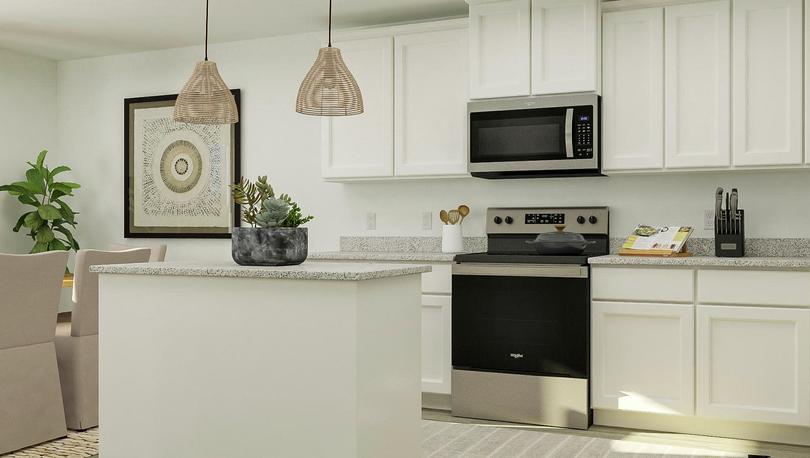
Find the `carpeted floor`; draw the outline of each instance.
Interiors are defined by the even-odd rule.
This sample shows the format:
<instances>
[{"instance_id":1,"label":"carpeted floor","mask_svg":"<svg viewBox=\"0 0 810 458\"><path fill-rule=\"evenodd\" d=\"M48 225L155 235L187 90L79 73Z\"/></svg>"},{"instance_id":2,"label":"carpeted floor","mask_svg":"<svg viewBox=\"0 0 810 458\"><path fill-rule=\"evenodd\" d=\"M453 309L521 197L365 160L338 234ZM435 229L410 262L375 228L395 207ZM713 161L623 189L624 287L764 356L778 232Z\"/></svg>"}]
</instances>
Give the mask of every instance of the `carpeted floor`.
<instances>
[{"instance_id":1,"label":"carpeted floor","mask_svg":"<svg viewBox=\"0 0 810 458\"><path fill-rule=\"evenodd\" d=\"M3 458L89 458L97 456L99 437L98 428L94 428L84 431L68 431L67 437L48 442L31 447L6 455L2 455Z\"/></svg>"}]
</instances>

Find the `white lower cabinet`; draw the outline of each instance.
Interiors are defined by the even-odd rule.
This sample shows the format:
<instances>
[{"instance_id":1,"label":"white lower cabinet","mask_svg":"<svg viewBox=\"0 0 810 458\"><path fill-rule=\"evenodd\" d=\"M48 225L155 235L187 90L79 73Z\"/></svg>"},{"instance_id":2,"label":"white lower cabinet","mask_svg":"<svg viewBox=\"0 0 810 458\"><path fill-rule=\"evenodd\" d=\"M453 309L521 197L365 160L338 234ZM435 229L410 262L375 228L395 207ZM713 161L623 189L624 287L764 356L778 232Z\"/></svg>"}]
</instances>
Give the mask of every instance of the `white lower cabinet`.
<instances>
[{"instance_id":1,"label":"white lower cabinet","mask_svg":"<svg viewBox=\"0 0 810 458\"><path fill-rule=\"evenodd\" d=\"M450 381L451 371L451 296L441 295L432 295L424 294L422 298L422 391L430 393L451 394L451 385Z\"/></svg>"},{"instance_id":2,"label":"white lower cabinet","mask_svg":"<svg viewBox=\"0 0 810 458\"><path fill-rule=\"evenodd\" d=\"M629 411L689 415L694 413L694 305L620 302L596 302L592 303L592 364L591 397L593 407Z\"/></svg>"},{"instance_id":3,"label":"white lower cabinet","mask_svg":"<svg viewBox=\"0 0 810 458\"><path fill-rule=\"evenodd\" d=\"M699 305L697 309L697 396L696 409L699 416L763 422L810 426L810 309L799 308L712 306Z\"/></svg>"}]
</instances>

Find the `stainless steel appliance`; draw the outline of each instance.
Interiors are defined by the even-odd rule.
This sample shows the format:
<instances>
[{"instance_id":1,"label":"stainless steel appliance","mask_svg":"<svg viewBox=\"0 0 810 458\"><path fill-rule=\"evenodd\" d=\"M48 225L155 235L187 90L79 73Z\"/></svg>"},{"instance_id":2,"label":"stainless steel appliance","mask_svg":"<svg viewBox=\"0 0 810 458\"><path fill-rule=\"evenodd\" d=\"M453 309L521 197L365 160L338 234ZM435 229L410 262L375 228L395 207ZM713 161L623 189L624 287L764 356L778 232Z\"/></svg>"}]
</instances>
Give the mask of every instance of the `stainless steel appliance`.
<instances>
[{"instance_id":1,"label":"stainless steel appliance","mask_svg":"<svg viewBox=\"0 0 810 458\"><path fill-rule=\"evenodd\" d=\"M452 284L452 414L457 416L587 429L590 425L589 386L590 285L587 257L607 254L609 250L609 210L605 207L567 207L563 208L490 208L487 212L488 249L486 253L462 254L454 258ZM583 253L575 255L545 255L537 253L533 245L527 243L539 234L553 231L564 224L567 231L578 233L590 242Z\"/></svg>"},{"instance_id":2,"label":"stainless steel appliance","mask_svg":"<svg viewBox=\"0 0 810 458\"><path fill-rule=\"evenodd\" d=\"M580 176L601 175L600 136L600 96L594 93L573 94L482 100L468 103L469 125L469 142L468 171L474 176L484 178L517 178L551 176Z\"/></svg>"}]
</instances>

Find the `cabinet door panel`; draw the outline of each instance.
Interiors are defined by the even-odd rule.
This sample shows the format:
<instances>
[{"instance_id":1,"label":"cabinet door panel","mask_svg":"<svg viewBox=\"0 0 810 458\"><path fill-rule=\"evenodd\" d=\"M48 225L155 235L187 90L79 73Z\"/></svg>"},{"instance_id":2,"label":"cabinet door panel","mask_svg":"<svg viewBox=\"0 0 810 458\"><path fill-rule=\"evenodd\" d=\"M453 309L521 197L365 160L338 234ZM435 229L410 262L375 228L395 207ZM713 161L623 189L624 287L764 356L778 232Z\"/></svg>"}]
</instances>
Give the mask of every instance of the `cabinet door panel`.
<instances>
[{"instance_id":1,"label":"cabinet door panel","mask_svg":"<svg viewBox=\"0 0 810 458\"><path fill-rule=\"evenodd\" d=\"M657 169L663 166L663 8L646 8L639 10L605 13L603 19L603 167L606 170L629 169Z\"/></svg>"},{"instance_id":2,"label":"cabinet door panel","mask_svg":"<svg viewBox=\"0 0 810 458\"><path fill-rule=\"evenodd\" d=\"M431 393L450 394L451 390L451 301L451 296L422 295L422 391Z\"/></svg>"},{"instance_id":3,"label":"cabinet door panel","mask_svg":"<svg viewBox=\"0 0 810 458\"><path fill-rule=\"evenodd\" d=\"M594 408L687 415L693 415L694 409L694 306L690 305L602 302L594 301L592 307L592 403Z\"/></svg>"},{"instance_id":4,"label":"cabinet door panel","mask_svg":"<svg viewBox=\"0 0 810 458\"><path fill-rule=\"evenodd\" d=\"M466 146L467 118L466 105L468 97L467 85L468 35L466 28L453 30L395 36L395 174L399 176L425 175L466 174L467 150Z\"/></svg>"},{"instance_id":5,"label":"cabinet door panel","mask_svg":"<svg viewBox=\"0 0 810 458\"><path fill-rule=\"evenodd\" d=\"M334 46L340 48L345 62L357 81L363 96L364 106L364 113L356 116L340 117L324 117L323 122L322 146L323 154L322 175L327 178L384 177L393 176L393 39L389 37L346 41L335 43Z\"/></svg>"},{"instance_id":6,"label":"cabinet door panel","mask_svg":"<svg viewBox=\"0 0 810 458\"><path fill-rule=\"evenodd\" d=\"M698 305L697 317L697 414L701 416L774 423L810 426L810 309L797 309Z\"/></svg>"},{"instance_id":7,"label":"cabinet door panel","mask_svg":"<svg viewBox=\"0 0 810 458\"><path fill-rule=\"evenodd\" d=\"M598 5L596 0L532 0L532 94L558 93L596 90L597 56Z\"/></svg>"},{"instance_id":8,"label":"cabinet door panel","mask_svg":"<svg viewBox=\"0 0 810 458\"><path fill-rule=\"evenodd\" d=\"M666 168L690 167L728 166L730 161L730 5L728 1L709 2L671 6L666 8L665 70L666 142Z\"/></svg>"},{"instance_id":9,"label":"cabinet door panel","mask_svg":"<svg viewBox=\"0 0 810 458\"><path fill-rule=\"evenodd\" d=\"M530 47L531 33L530 0L507 0L493 3L483 3L471 2L469 11L470 21L470 97L475 98L487 98L526 95L530 95Z\"/></svg>"},{"instance_id":10,"label":"cabinet door panel","mask_svg":"<svg viewBox=\"0 0 810 458\"><path fill-rule=\"evenodd\" d=\"M797 164L802 163L802 39L802 0L735 0L733 15L734 21L733 112L734 164L739 166Z\"/></svg>"}]
</instances>

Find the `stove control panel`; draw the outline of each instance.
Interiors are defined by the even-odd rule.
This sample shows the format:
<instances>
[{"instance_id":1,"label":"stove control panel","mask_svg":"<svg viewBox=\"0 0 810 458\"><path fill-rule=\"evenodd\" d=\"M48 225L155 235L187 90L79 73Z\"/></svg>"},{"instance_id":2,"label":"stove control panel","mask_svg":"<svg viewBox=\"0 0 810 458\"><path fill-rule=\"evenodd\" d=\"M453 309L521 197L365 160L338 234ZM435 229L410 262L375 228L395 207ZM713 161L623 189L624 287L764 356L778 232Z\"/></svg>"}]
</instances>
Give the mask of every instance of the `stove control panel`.
<instances>
[{"instance_id":1,"label":"stove control panel","mask_svg":"<svg viewBox=\"0 0 810 458\"><path fill-rule=\"evenodd\" d=\"M565 226L565 231L586 234L608 234L609 211L607 207L572 207L550 208L533 208L518 207L514 208L488 208L487 213L487 234L534 234L555 231L557 226Z\"/></svg>"}]
</instances>

